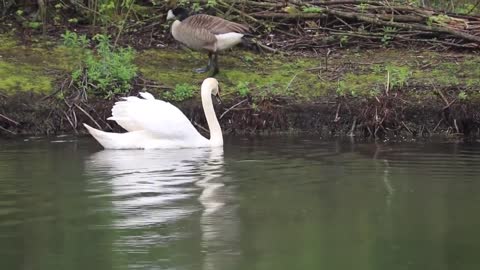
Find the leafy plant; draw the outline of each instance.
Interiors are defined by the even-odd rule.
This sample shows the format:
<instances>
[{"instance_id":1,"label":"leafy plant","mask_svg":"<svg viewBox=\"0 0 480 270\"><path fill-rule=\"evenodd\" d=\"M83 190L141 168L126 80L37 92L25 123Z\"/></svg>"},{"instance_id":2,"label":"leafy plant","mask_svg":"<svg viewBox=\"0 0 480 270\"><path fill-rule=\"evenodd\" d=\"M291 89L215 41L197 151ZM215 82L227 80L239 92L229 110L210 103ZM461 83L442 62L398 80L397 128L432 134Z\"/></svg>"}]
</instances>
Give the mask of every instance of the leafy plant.
<instances>
[{"instance_id":1,"label":"leafy plant","mask_svg":"<svg viewBox=\"0 0 480 270\"><path fill-rule=\"evenodd\" d=\"M344 47L348 42L349 38L347 35L342 35L340 39L340 47Z\"/></svg>"},{"instance_id":2,"label":"leafy plant","mask_svg":"<svg viewBox=\"0 0 480 270\"><path fill-rule=\"evenodd\" d=\"M63 39L63 43L66 47L73 48L85 48L89 45L89 41L86 35L78 35L77 33L66 30L65 34L60 34Z\"/></svg>"},{"instance_id":3,"label":"leafy plant","mask_svg":"<svg viewBox=\"0 0 480 270\"><path fill-rule=\"evenodd\" d=\"M245 97L249 95L250 91L249 86L248 87L249 83L247 82L239 82L237 86L237 90L239 94L241 97Z\"/></svg>"},{"instance_id":4,"label":"leafy plant","mask_svg":"<svg viewBox=\"0 0 480 270\"><path fill-rule=\"evenodd\" d=\"M164 95L166 99L174 101L183 101L188 99L194 96L195 91L196 87L192 85L185 83L181 83L183 84L178 84L176 85L174 90L170 92L165 93Z\"/></svg>"},{"instance_id":5,"label":"leafy plant","mask_svg":"<svg viewBox=\"0 0 480 270\"><path fill-rule=\"evenodd\" d=\"M468 99L468 96L465 91L461 91L460 93L459 91L458 98L460 100L464 100Z\"/></svg>"},{"instance_id":6,"label":"leafy plant","mask_svg":"<svg viewBox=\"0 0 480 270\"><path fill-rule=\"evenodd\" d=\"M244 62L247 62L245 63L250 64L254 62L254 58L252 56L248 55L244 55L243 58Z\"/></svg>"},{"instance_id":7,"label":"leafy plant","mask_svg":"<svg viewBox=\"0 0 480 270\"><path fill-rule=\"evenodd\" d=\"M33 29L37 29L41 27L42 23L41 22L31 21L32 22L28 22L28 27Z\"/></svg>"},{"instance_id":8,"label":"leafy plant","mask_svg":"<svg viewBox=\"0 0 480 270\"><path fill-rule=\"evenodd\" d=\"M338 81L338 83L336 91L337 95L341 96L345 96L349 94L353 96L356 96L356 92L355 90L347 89L347 85L345 81L341 80L343 81Z\"/></svg>"},{"instance_id":9,"label":"leafy plant","mask_svg":"<svg viewBox=\"0 0 480 270\"><path fill-rule=\"evenodd\" d=\"M75 84L82 89L91 93L109 98L117 94L127 93L132 88L131 81L136 76L137 68L133 63L135 53L133 49L129 48L122 48L116 49L111 46L109 36L97 34L92 39L98 43L95 47L96 53L92 50L86 48L90 41L84 36L78 36L76 33L68 32L61 36L64 38L64 44L69 47L85 49L85 57L80 67L72 71L72 78Z\"/></svg>"},{"instance_id":10,"label":"leafy plant","mask_svg":"<svg viewBox=\"0 0 480 270\"><path fill-rule=\"evenodd\" d=\"M190 7L190 3L191 4L189 0L179 0L177 3L178 6L185 7Z\"/></svg>"},{"instance_id":11,"label":"leafy plant","mask_svg":"<svg viewBox=\"0 0 480 270\"><path fill-rule=\"evenodd\" d=\"M193 11L195 12L199 12L203 9L202 8L199 3L193 3L192 8Z\"/></svg>"},{"instance_id":12,"label":"leafy plant","mask_svg":"<svg viewBox=\"0 0 480 270\"><path fill-rule=\"evenodd\" d=\"M322 13L323 11L323 9L319 7L315 6L307 6L309 7L305 7L301 10L305 13Z\"/></svg>"},{"instance_id":13,"label":"leafy plant","mask_svg":"<svg viewBox=\"0 0 480 270\"><path fill-rule=\"evenodd\" d=\"M116 7L116 4L114 0L102 0L104 1L100 1L99 6L98 12L103 15L107 15L114 12Z\"/></svg>"},{"instance_id":14,"label":"leafy plant","mask_svg":"<svg viewBox=\"0 0 480 270\"><path fill-rule=\"evenodd\" d=\"M359 3L360 12L363 13L367 10L366 9L369 5L365 3L361 3L360 5Z\"/></svg>"},{"instance_id":15,"label":"leafy plant","mask_svg":"<svg viewBox=\"0 0 480 270\"><path fill-rule=\"evenodd\" d=\"M474 10L478 8L478 5L476 5L472 3L465 3L464 5L456 6L454 11L455 13L464 14L469 14L473 12Z\"/></svg>"},{"instance_id":16,"label":"leafy plant","mask_svg":"<svg viewBox=\"0 0 480 270\"><path fill-rule=\"evenodd\" d=\"M432 16L428 17L427 21L427 25L432 26L430 25L435 24L444 25L452 19L447 15L441 14L440 15Z\"/></svg>"},{"instance_id":17,"label":"leafy plant","mask_svg":"<svg viewBox=\"0 0 480 270\"><path fill-rule=\"evenodd\" d=\"M74 24L78 23L78 18L70 18L69 17L68 22Z\"/></svg>"},{"instance_id":18,"label":"leafy plant","mask_svg":"<svg viewBox=\"0 0 480 270\"><path fill-rule=\"evenodd\" d=\"M391 27L388 26L384 27L383 28L383 36L381 40L384 46L390 45L389 44L392 39L393 40L394 35L396 34L397 30L395 27Z\"/></svg>"},{"instance_id":19,"label":"leafy plant","mask_svg":"<svg viewBox=\"0 0 480 270\"><path fill-rule=\"evenodd\" d=\"M400 87L404 86L410 77L411 75L411 70L407 67L402 67L389 65L385 67L385 69L389 74L390 83L390 88Z\"/></svg>"},{"instance_id":20,"label":"leafy plant","mask_svg":"<svg viewBox=\"0 0 480 270\"><path fill-rule=\"evenodd\" d=\"M206 6L208 8L213 8L217 6L217 1L215 0L208 0Z\"/></svg>"}]
</instances>

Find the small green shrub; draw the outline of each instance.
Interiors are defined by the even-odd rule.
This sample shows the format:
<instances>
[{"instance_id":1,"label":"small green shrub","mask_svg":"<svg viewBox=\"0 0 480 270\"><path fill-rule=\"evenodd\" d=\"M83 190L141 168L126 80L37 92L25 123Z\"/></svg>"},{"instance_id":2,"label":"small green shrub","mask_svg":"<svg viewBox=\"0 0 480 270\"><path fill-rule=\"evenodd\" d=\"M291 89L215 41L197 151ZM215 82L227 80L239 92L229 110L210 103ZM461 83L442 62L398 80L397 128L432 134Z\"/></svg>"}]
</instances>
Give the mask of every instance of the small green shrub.
<instances>
[{"instance_id":1,"label":"small green shrub","mask_svg":"<svg viewBox=\"0 0 480 270\"><path fill-rule=\"evenodd\" d=\"M78 18L69 18L67 21L72 24L77 24L79 22Z\"/></svg>"},{"instance_id":2,"label":"small green shrub","mask_svg":"<svg viewBox=\"0 0 480 270\"><path fill-rule=\"evenodd\" d=\"M203 10L199 3L193 3L192 8L191 6L192 11L197 13Z\"/></svg>"},{"instance_id":3,"label":"small green shrub","mask_svg":"<svg viewBox=\"0 0 480 270\"><path fill-rule=\"evenodd\" d=\"M85 56L80 66L72 71L72 78L75 84L89 93L110 98L116 94L121 94L129 92L132 87L131 82L137 74L137 68L133 63L135 53L132 48L114 48L110 43L110 36L96 34L92 40L97 42L95 54L93 50L87 48L90 41L84 36L79 36L75 33L67 32L62 36L64 39L64 43L67 47L82 48L85 50Z\"/></svg>"},{"instance_id":4,"label":"small green shrub","mask_svg":"<svg viewBox=\"0 0 480 270\"><path fill-rule=\"evenodd\" d=\"M172 101L183 101L193 97L196 89L196 87L192 85L185 83L181 83L183 84L177 84L174 89L175 90L165 93L164 96L165 98Z\"/></svg>"},{"instance_id":5,"label":"small green shrub","mask_svg":"<svg viewBox=\"0 0 480 270\"><path fill-rule=\"evenodd\" d=\"M468 98L468 96L465 91L461 91L460 93L459 91L458 98L460 100L467 100Z\"/></svg>"},{"instance_id":6,"label":"small green shrub","mask_svg":"<svg viewBox=\"0 0 480 270\"><path fill-rule=\"evenodd\" d=\"M367 10L366 9L369 5L365 3L360 3L359 7L362 14L363 13Z\"/></svg>"},{"instance_id":7,"label":"small green shrub","mask_svg":"<svg viewBox=\"0 0 480 270\"><path fill-rule=\"evenodd\" d=\"M390 84L390 88L403 87L411 76L412 74L411 69L405 66L402 67L400 66L386 65L385 69L389 74Z\"/></svg>"},{"instance_id":8,"label":"small green shrub","mask_svg":"<svg viewBox=\"0 0 480 270\"><path fill-rule=\"evenodd\" d=\"M189 0L179 0L178 2L177 0L177 5L181 7L185 7L187 8L191 6L191 4Z\"/></svg>"},{"instance_id":9,"label":"small green shrub","mask_svg":"<svg viewBox=\"0 0 480 270\"><path fill-rule=\"evenodd\" d=\"M346 95L356 96L356 91L351 89L348 89L346 82L342 80L340 80L337 85L336 92L338 96L348 96Z\"/></svg>"},{"instance_id":10,"label":"small green shrub","mask_svg":"<svg viewBox=\"0 0 480 270\"><path fill-rule=\"evenodd\" d=\"M385 27L383 27L383 36L381 40L384 46L388 46L391 40L393 40L394 37L397 32L397 30L395 27L391 27L387 26Z\"/></svg>"},{"instance_id":11,"label":"small green shrub","mask_svg":"<svg viewBox=\"0 0 480 270\"><path fill-rule=\"evenodd\" d=\"M42 23L41 22L31 21L32 22L28 22L28 27L34 29L39 29L42 25Z\"/></svg>"},{"instance_id":12,"label":"small green shrub","mask_svg":"<svg viewBox=\"0 0 480 270\"><path fill-rule=\"evenodd\" d=\"M244 55L243 57L243 61L248 64L250 64L254 62L254 58L252 56L248 55Z\"/></svg>"},{"instance_id":13,"label":"small green shrub","mask_svg":"<svg viewBox=\"0 0 480 270\"><path fill-rule=\"evenodd\" d=\"M215 8L217 5L217 1L215 0L208 0L206 6L208 8Z\"/></svg>"},{"instance_id":14,"label":"small green shrub","mask_svg":"<svg viewBox=\"0 0 480 270\"><path fill-rule=\"evenodd\" d=\"M322 13L323 11L323 9L319 7L313 6L307 6L309 7L305 7L301 10L305 13Z\"/></svg>"},{"instance_id":15,"label":"small green shrub","mask_svg":"<svg viewBox=\"0 0 480 270\"><path fill-rule=\"evenodd\" d=\"M428 17L427 21L427 25L432 26L430 25L436 24L441 25L445 25L452 19L447 15L442 14L434 16L436 15Z\"/></svg>"},{"instance_id":16,"label":"small green shrub","mask_svg":"<svg viewBox=\"0 0 480 270\"><path fill-rule=\"evenodd\" d=\"M64 46L71 48L80 48L84 49L87 48L90 42L86 36L87 35L78 35L77 33L73 32L67 30L65 33L60 36L63 38L63 42Z\"/></svg>"},{"instance_id":17,"label":"small green shrub","mask_svg":"<svg viewBox=\"0 0 480 270\"><path fill-rule=\"evenodd\" d=\"M237 90L239 94L241 97L245 97L249 95L250 91L249 86L248 87L249 83L247 82L239 82L237 86Z\"/></svg>"},{"instance_id":18,"label":"small green shrub","mask_svg":"<svg viewBox=\"0 0 480 270\"><path fill-rule=\"evenodd\" d=\"M343 47L347 45L349 38L350 37L346 35L342 35L340 39L340 47Z\"/></svg>"}]
</instances>

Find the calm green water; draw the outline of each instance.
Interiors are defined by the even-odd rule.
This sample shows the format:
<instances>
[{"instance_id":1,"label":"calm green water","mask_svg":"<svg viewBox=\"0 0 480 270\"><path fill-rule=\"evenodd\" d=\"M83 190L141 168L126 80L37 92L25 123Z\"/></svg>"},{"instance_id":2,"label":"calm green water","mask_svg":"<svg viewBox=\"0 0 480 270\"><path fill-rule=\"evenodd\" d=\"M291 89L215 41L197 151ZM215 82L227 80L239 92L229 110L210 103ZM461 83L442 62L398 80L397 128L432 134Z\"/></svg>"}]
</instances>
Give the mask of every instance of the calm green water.
<instances>
[{"instance_id":1,"label":"calm green water","mask_svg":"<svg viewBox=\"0 0 480 270\"><path fill-rule=\"evenodd\" d=\"M224 151L200 150L152 151L104 151L91 139L72 140L61 138L57 140L37 139L25 141L0 141L0 269L64 270L85 269L236 269L240 270L263 269L349 269L410 269L480 269L480 145L430 143L398 144L334 142L320 142L306 138L273 139L229 139Z\"/></svg>"}]
</instances>

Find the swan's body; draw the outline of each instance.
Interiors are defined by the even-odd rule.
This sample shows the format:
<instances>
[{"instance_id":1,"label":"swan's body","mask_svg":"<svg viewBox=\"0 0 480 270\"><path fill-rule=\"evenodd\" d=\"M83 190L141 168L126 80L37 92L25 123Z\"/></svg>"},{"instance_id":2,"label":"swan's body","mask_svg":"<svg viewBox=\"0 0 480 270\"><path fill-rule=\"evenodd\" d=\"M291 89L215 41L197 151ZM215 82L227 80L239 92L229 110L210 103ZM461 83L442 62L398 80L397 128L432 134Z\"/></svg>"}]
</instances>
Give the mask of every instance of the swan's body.
<instances>
[{"instance_id":1,"label":"swan's body","mask_svg":"<svg viewBox=\"0 0 480 270\"><path fill-rule=\"evenodd\" d=\"M112 109L112 116L107 120L114 120L128 132L124 133L114 133L101 131L84 124L92 136L106 149L149 149L182 148L218 147L223 145L223 139L222 132L214 111L211 95L218 95L218 83L216 79L212 78L206 78L202 84L201 91L202 104L210 131L210 139L203 137L193 126L185 115L175 106L167 102L155 99L150 93L141 93L143 99L132 96L124 98L124 100L116 102Z\"/></svg>"}]
</instances>

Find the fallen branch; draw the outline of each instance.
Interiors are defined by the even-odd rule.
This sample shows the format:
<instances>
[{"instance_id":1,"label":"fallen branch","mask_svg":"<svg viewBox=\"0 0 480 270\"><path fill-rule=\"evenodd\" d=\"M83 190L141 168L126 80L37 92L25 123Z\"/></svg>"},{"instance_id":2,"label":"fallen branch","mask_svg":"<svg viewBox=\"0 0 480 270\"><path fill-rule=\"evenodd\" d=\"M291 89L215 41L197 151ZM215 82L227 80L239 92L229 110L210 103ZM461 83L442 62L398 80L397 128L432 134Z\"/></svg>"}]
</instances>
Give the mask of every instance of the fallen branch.
<instances>
[{"instance_id":1,"label":"fallen branch","mask_svg":"<svg viewBox=\"0 0 480 270\"><path fill-rule=\"evenodd\" d=\"M242 104L247 101L249 100L247 99L245 99L241 101L231 107L224 112L223 112L219 118L220 119L224 118L223 117L223 116L236 107Z\"/></svg>"},{"instance_id":2,"label":"fallen branch","mask_svg":"<svg viewBox=\"0 0 480 270\"><path fill-rule=\"evenodd\" d=\"M390 21L385 21L375 15L371 16L356 13L340 11L334 9L326 8L326 12L329 14L339 16L345 18L362 21L376 25L387 26L395 27L404 29L413 30L411 29L433 32L444 33L449 34L456 37L475 42L480 43L480 36L477 36L463 32L459 31L446 27L435 26L431 26L413 23L409 24Z\"/></svg>"},{"instance_id":3,"label":"fallen branch","mask_svg":"<svg viewBox=\"0 0 480 270\"><path fill-rule=\"evenodd\" d=\"M96 126L100 129L102 129L102 128L93 117L77 104L75 102L74 106L80 110L82 112L92 121L93 121Z\"/></svg>"},{"instance_id":4,"label":"fallen branch","mask_svg":"<svg viewBox=\"0 0 480 270\"><path fill-rule=\"evenodd\" d=\"M16 133L1 126L0 125L0 130L2 130L11 134L16 135Z\"/></svg>"},{"instance_id":5,"label":"fallen branch","mask_svg":"<svg viewBox=\"0 0 480 270\"><path fill-rule=\"evenodd\" d=\"M370 1L366 0L367 1L357 0L353 0L325 1L308 1L294 0L290 0L288 1L294 4L301 5L309 4L314 5L328 6L354 4L359 5L357 4L381 5L381 2Z\"/></svg>"},{"instance_id":6,"label":"fallen branch","mask_svg":"<svg viewBox=\"0 0 480 270\"><path fill-rule=\"evenodd\" d=\"M8 117L2 114L0 114L0 117L16 125L18 125L20 124L16 121L15 121Z\"/></svg>"},{"instance_id":7,"label":"fallen branch","mask_svg":"<svg viewBox=\"0 0 480 270\"><path fill-rule=\"evenodd\" d=\"M252 16L253 17L261 19L312 19L327 18L327 15L322 13L297 13L291 14L287 13L271 12L260 12L258 13L253 13Z\"/></svg>"}]
</instances>

